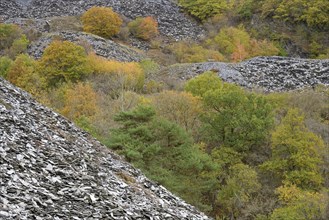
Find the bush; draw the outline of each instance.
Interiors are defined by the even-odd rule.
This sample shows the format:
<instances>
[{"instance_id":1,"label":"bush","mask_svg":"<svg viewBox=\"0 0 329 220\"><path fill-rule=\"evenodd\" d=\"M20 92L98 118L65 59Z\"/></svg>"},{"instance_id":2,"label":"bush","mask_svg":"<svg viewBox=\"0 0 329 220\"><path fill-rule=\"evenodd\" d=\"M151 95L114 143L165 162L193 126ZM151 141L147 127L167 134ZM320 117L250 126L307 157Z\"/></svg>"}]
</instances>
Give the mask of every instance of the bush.
<instances>
[{"instance_id":1,"label":"bush","mask_svg":"<svg viewBox=\"0 0 329 220\"><path fill-rule=\"evenodd\" d=\"M11 46L7 51L6 49L6 54L11 58L13 59L18 55L26 52L28 47L29 41L26 36L27 35L23 35L19 38L14 40Z\"/></svg>"},{"instance_id":2,"label":"bush","mask_svg":"<svg viewBox=\"0 0 329 220\"><path fill-rule=\"evenodd\" d=\"M59 83L64 82L77 81L91 72L87 58L84 48L73 43L68 41L53 41L45 50L43 55L39 62L40 66L40 72L44 74L48 82L48 86L53 86Z\"/></svg>"},{"instance_id":3,"label":"bush","mask_svg":"<svg viewBox=\"0 0 329 220\"><path fill-rule=\"evenodd\" d=\"M207 40L206 42L207 46L218 50L228 58L235 62L243 61L242 60L256 56L263 56L278 55L279 51L272 42L264 40L257 40L251 37L247 31L241 26L237 27L226 27L221 29L217 35L213 38Z\"/></svg>"},{"instance_id":4,"label":"bush","mask_svg":"<svg viewBox=\"0 0 329 220\"><path fill-rule=\"evenodd\" d=\"M143 89L145 76L143 70L139 64L135 62L129 62L125 63L106 59L98 56L94 54L89 54L88 59L89 63L95 76L94 78L95 80L99 79L101 80L98 84L98 91L104 90L101 92L108 93L112 93L113 97L117 97L123 90L128 90L139 91Z\"/></svg>"},{"instance_id":5,"label":"bush","mask_svg":"<svg viewBox=\"0 0 329 220\"><path fill-rule=\"evenodd\" d=\"M223 55L219 52L214 50L208 49L205 48L199 45L194 43L192 44L185 42L178 42L168 47L168 48L175 56L178 62L183 63L195 63L199 62L216 61L224 61L225 59Z\"/></svg>"},{"instance_id":6,"label":"bush","mask_svg":"<svg viewBox=\"0 0 329 220\"><path fill-rule=\"evenodd\" d=\"M159 32L158 31L158 24L156 20L155 21L151 16L143 18L139 17L129 23L128 26L131 33L138 38L145 40L149 40L157 36Z\"/></svg>"},{"instance_id":7,"label":"bush","mask_svg":"<svg viewBox=\"0 0 329 220\"><path fill-rule=\"evenodd\" d=\"M10 82L32 94L35 98L41 98L44 92L45 87L45 83L43 78L40 75L37 70L37 65L36 61L29 57L29 56L25 54L21 54L16 57L15 61L11 64L7 72L7 77L6 77Z\"/></svg>"},{"instance_id":8,"label":"bush","mask_svg":"<svg viewBox=\"0 0 329 220\"><path fill-rule=\"evenodd\" d=\"M17 25L9 24L0 24L0 50L2 50L10 47L16 39L17 39L22 35L22 31L21 30Z\"/></svg>"},{"instance_id":9,"label":"bush","mask_svg":"<svg viewBox=\"0 0 329 220\"><path fill-rule=\"evenodd\" d=\"M122 20L119 15L112 10L112 8L100 7L92 7L82 15L81 19L83 24L83 27L84 31L94 34L98 35L105 38L110 38L115 35L119 33L121 25L122 25Z\"/></svg>"},{"instance_id":10,"label":"bush","mask_svg":"<svg viewBox=\"0 0 329 220\"><path fill-rule=\"evenodd\" d=\"M3 56L4 57L0 57L0 76L5 77L7 76L7 73L9 69L13 62L9 57Z\"/></svg>"}]
</instances>

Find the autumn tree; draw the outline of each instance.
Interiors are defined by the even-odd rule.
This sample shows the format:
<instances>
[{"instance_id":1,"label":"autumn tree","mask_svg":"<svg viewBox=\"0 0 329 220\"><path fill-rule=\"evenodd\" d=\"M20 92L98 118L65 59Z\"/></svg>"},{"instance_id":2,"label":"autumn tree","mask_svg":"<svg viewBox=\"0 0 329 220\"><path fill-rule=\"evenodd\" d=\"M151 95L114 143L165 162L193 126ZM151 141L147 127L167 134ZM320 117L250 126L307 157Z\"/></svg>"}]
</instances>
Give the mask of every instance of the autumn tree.
<instances>
[{"instance_id":1,"label":"autumn tree","mask_svg":"<svg viewBox=\"0 0 329 220\"><path fill-rule=\"evenodd\" d=\"M44 51L43 55L39 61L40 73L42 73L48 82L48 86L54 86L59 83L66 82L75 82L82 78L91 73L91 69L89 65L85 51L82 47L68 41L53 41Z\"/></svg>"},{"instance_id":2,"label":"autumn tree","mask_svg":"<svg viewBox=\"0 0 329 220\"><path fill-rule=\"evenodd\" d=\"M272 134L272 156L270 160L264 163L261 167L266 170L274 174L283 181L293 184L303 189L316 190L321 188L323 181L320 171L320 165L322 162L320 155L324 146L323 141L313 133L308 130L304 124L304 118L297 109L290 109L287 114L283 119L281 123Z\"/></svg>"},{"instance_id":3,"label":"autumn tree","mask_svg":"<svg viewBox=\"0 0 329 220\"><path fill-rule=\"evenodd\" d=\"M6 49L11 47L11 46L15 40L20 38L22 35L22 31L19 27L19 26L12 24L2 24L1 22L0 27L0 50Z\"/></svg>"},{"instance_id":4,"label":"autumn tree","mask_svg":"<svg viewBox=\"0 0 329 220\"><path fill-rule=\"evenodd\" d=\"M68 87L64 92L63 101L63 106L60 112L67 117L73 120L77 120L81 118L82 117L92 118L96 114L98 110L97 95L90 84L80 82L78 83Z\"/></svg>"},{"instance_id":5,"label":"autumn tree","mask_svg":"<svg viewBox=\"0 0 329 220\"><path fill-rule=\"evenodd\" d=\"M126 91L130 90L133 91L141 91L143 88L145 77L144 72L142 68L138 63L134 62L121 62L112 60L108 60L104 58L98 56L94 54L89 54L88 58L88 62L94 74L93 79L96 81L102 81L102 83L99 83L99 91L104 93L108 93L110 92L113 98L117 98Z\"/></svg>"},{"instance_id":6,"label":"autumn tree","mask_svg":"<svg viewBox=\"0 0 329 220\"><path fill-rule=\"evenodd\" d=\"M192 15L200 19L201 20L206 20L206 19L214 16L215 15L221 14L227 10L228 6L227 1L217 0L179 0L179 3Z\"/></svg>"},{"instance_id":7,"label":"autumn tree","mask_svg":"<svg viewBox=\"0 0 329 220\"><path fill-rule=\"evenodd\" d=\"M26 53L29 42L29 41L25 35L22 35L21 37L14 40L12 44L9 48L5 50L5 52L9 57L13 59L18 55L24 53Z\"/></svg>"},{"instance_id":8,"label":"autumn tree","mask_svg":"<svg viewBox=\"0 0 329 220\"><path fill-rule=\"evenodd\" d=\"M40 98L45 88L45 82L43 78L39 73L37 70L37 65L36 61L31 58L27 55L26 54L22 54L18 56L17 56L15 60L10 66L7 72L7 74L6 78L12 83L20 87L33 95L37 98Z\"/></svg>"},{"instance_id":9,"label":"autumn tree","mask_svg":"<svg viewBox=\"0 0 329 220\"><path fill-rule=\"evenodd\" d=\"M150 40L158 35L158 24L156 20L152 17L148 16L150 17L144 17L146 18L139 17L132 21L128 23L128 26L131 33L138 38L145 40Z\"/></svg>"},{"instance_id":10,"label":"autumn tree","mask_svg":"<svg viewBox=\"0 0 329 220\"><path fill-rule=\"evenodd\" d=\"M187 131L192 133L197 134L197 129L200 124L199 117L203 111L201 99L187 92L165 91L160 93L153 96L152 99L152 103L155 108L157 113L163 117L179 125Z\"/></svg>"},{"instance_id":11,"label":"autumn tree","mask_svg":"<svg viewBox=\"0 0 329 220\"><path fill-rule=\"evenodd\" d=\"M326 213L326 209L329 205L329 195L325 191L321 192L314 192L300 189L295 185L290 183L286 183L278 188L277 188L276 192L279 198L280 206L274 210L270 217L270 220L283 219L315 219L323 220L328 218L328 215Z\"/></svg>"},{"instance_id":12,"label":"autumn tree","mask_svg":"<svg viewBox=\"0 0 329 220\"><path fill-rule=\"evenodd\" d=\"M85 32L87 32L98 35L105 38L110 38L114 35L118 34L120 30L120 28L122 24L122 20L118 14L111 9L113 8L101 7L92 7L83 14L81 18L83 24L83 28Z\"/></svg>"},{"instance_id":13,"label":"autumn tree","mask_svg":"<svg viewBox=\"0 0 329 220\"><path fill-rule=\"evenodd\" d=\"M183 42L178 42L168 46L168 49L175 55L178 62L183 63L208 62L207 61L211 60L216 61L225 61L225 57L218 51L206 48L201 45L194 43L187 42L181 41Z\"/></svg>"},{"instance_id":14,"label":"autumn tree","mask_svg":"<svg viewBox=\"0 0 329 220\"><path fill-rule=\"evenodd\" d=\"M0 56L0 76L4 77L5 79L7 75L7 73L8 71L13 62L10 58L6 56L2 56L1 58Z\"/></svg>"},{"instance_id":15,"label":"autumn tree","mask_svg":"<svg viewBox=\"0 0 329 220\"><path fill-rule=\"evenodd\" d=\"M223 87L224 83L218 76L215 72L209 71L207 71L202 74L195 77L191 79L187 82L185 86L185 90L189 92L195 96L198 96L203 97L207 91L219 89Z\"/></svg>"},{"instance_id":16,"label":"autumn tree","mask_svg":"<svg viewBox=\"0 0 329 220\"><path fill-rule=\"evenodd\" d=\"M225 180L226 184L221 185L217 196L217 200L220 206L219 207L221 213L221 217L225 218L234 219L238 217L243 209L250 200L252 200L252 194L260 190L261 186L258 180L257 174L255 170L249 166L241 163L237 163L239 164L234 165L229 168L228 176Z\"/></svg>"}]
</instances>

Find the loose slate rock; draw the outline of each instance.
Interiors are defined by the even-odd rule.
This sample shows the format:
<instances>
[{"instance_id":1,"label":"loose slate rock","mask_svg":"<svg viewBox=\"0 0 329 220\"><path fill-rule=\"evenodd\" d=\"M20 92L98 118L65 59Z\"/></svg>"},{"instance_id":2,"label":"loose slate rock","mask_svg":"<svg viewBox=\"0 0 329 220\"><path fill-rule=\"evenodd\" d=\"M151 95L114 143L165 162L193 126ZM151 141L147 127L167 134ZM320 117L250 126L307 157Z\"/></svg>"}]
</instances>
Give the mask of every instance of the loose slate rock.
<instances>
[{"instance_id":1,"label":"loose slate rock","mask_svg":"<svg viewBox=\"0 0 329 220\"><path fill-rule=\"evenodd\" d=\"M30 95L7 82L0 77L0 206L0 219L122 219L186 219L205 220L209 218L171 193L163 187L149 180L139 171L126 162L119 156L110 151L87 133L81 130L68 120L33 100ZM122 178L123 174L130 178ZM10 109L5 105L11 105Z\"/></svg>"},{"instance_id":2,"label":"loose slate rock","mask_svg":"<svg viewBox=\"0 0 329 220\"><path fill-rule=\"evenodd\" d=\"M79 0L5 0L1 0L0 13L5 19L12 18L44 18L58 16L79 15L81 14L93 6L101 6L112 7L114 11L118 12L128 18L133 19L137 17L141 17L150 16L155 17L159 24L159 31L164 35L178 40L187 38L198 39L204 35L205 30L194 21L186 16L175 2L171 0L92 0L85 1Z\"/></svg>"},{"instance_id":3,"label":"loose slate rock","mask_svg":"<svg viewBox=\"0 0 329 220\"><path fill-rule=\"evenodd\" d=\"M298 89L306 87L314 87L318 85L329 85L329 60L318 60L283 57L271 56L273 57L257 57L237 64L217 62L210 62L190 64L177 64L162 70L162 74L160 74L160 80L163 78L169 78L169 81L179 81L183 82L196 76L206 71L212 71L218 73L218 76L225 81L234 83L250 89L255 88L259 88L269 92L274 91L286 91Z\"/></svg>"},{"instance_id":4,"label":"loose slate rock","mask_svg":"<svg viewBox=\"0 0 329 220\"><path fill-rule=\"evenodd\" d=\"M45 49L54 39L58 38L69 41L77 43L81 43L85 42L92 47L96 54L105 58L125 62L141 61L143 59L143 55L140 54L134 50L110 40L94 35L86 33L80 32L74 32L65 31L61 32L55 32L47 35L40 38L36 41L31 44L28 49L28 53L35 58L39 59L42 55Z\"/></svg>"}]
</instances>

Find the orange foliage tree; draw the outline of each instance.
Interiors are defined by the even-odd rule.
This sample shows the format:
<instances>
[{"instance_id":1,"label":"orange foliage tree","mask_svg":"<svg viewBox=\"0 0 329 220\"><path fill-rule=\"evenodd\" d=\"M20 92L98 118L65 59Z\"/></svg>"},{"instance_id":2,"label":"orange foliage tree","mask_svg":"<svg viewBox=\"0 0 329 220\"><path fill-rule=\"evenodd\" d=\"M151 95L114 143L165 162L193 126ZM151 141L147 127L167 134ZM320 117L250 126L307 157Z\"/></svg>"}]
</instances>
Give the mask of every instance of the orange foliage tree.
<instances>
[{"instance_id":1,"label":"orange foliage tree","mask_svg":"<svg viewBox=\"0 0 329 220\"><path fill-rule=\"evenodd\" d=\"M81 19L83 24L83 27L84 31L94 34L98 35L105 38L109 38L118 33L119 33L121 25L122 25L122 20L118 14L111 9L113 8L101 7L92 7L82 15Z\"/></svg>"},{"instance_id":2,"label":"orange foliage tree","mask_svg":"<svg viewBox=\"0 0 329 220\"><path fill-rule=\"evenodd\" d=\"M131 33L137 37L142 39L145 40L149 40L157 36L159 32L158 31L158 25L157 21L153 18L149 16L144 18L139 17L129 23L128 26Z\"/></svg>"},{"instance_id":3,"label":"orange foliage tree","mask_svg":"<svg viewBox=\"0 0 329 220\"><path fill-rule=\"evenodd\" d=\"M77 120L81 118L82 117L92 117L98 112L97 101L97 95L90 84L80 82L72 86L69 86L64 92L64 94L63 99L64 97L63 104L64 104L60 112L67 117L73 120Z\"/></svg>"}]
</instances>

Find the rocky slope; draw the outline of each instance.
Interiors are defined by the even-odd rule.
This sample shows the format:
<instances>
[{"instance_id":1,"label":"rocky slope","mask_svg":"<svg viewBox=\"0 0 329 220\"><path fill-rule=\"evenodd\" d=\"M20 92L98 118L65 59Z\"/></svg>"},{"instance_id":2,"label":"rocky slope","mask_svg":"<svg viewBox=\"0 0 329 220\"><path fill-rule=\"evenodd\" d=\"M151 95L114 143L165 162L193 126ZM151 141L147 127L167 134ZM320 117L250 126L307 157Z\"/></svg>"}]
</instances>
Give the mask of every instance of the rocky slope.
<instances>
[{"instance_id":1,"label":"rocky slope","mask_svg":"<svg viewBox=\"0 0 329 220\"><path fill-rule=\"evenodd\" d=\"M163 35L177 39L191 38L195 39L203 36L204 31L197 23L193 21L180 11L180 9L177 4L170 0L90 0L86 1L78 0L1 0L0 15L4 21L10 18L44 18L56 16L79 15L88 9L93 6L103 6L112 7L117 12L131 19L141 16L152 16L156 18L159 24L159 30Z\"/></svg>"},{"instance_id":2,"label":"rocky slope","mask_svg":"<svg viewBox=\"0 0 329 220\"><path fill-rule=\"evenodd\" d=\"M126 62L139 61L143 59L143 55L140 54L134 50L120 44L113 42L115 41L105 39L91 34L79 32L71 32L65 31L67 32L55 32L44 36L40 38L36 41L31 44L28 49L28 53L35 58L39 58L42 56L44 49L54 40L52 39L58 38L69 41L74 42L78 44L82 44L86 46L90 46L97 55L110 59L117 60L122 62Z\"/></svg>"},{"instance_id":3,"label":"rocky slope","mask_svg":"<svg viewBox=\"0 0 329 220\"><path fill-rule=\"evenodd\" d=\"M76 127L66 119L34 101L29 95L0 78L0 215L0 219L35 219L39 220L50 219L150 219L156 220L171 219L201 220L208 218L197 210L169 192L165 188L150 181L139 171L108 150L89 135Z\"/></svg>"},{"instance_id":4,"label":"rocky slope","mask_svg":"<svg viewBox=\"0 0 329 220\"><path fill-rule=\"evenodd\" d=\"M167 81L185 81L198 75L206 71L213 71L218 73L218 74L224 81L236 83L244 87L251 88L258 88L263 89L266 91L285 91L308 87L313 87L317 85L329 85L329 60L316 60L280 57L257 57L237 64L235 64L216 62L212 62L189 64L177 64L167 68L163 69L159 77L161 79L168 77Z\"/></svg>"}]
</instances>

